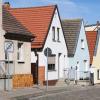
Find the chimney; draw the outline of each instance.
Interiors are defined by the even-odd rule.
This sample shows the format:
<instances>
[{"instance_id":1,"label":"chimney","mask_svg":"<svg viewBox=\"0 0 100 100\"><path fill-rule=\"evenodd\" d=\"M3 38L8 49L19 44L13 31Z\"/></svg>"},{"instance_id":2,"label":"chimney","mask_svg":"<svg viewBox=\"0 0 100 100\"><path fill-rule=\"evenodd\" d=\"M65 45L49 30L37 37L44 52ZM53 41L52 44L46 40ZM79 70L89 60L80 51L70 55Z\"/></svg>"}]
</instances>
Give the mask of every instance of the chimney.
<instances>
[{"instance_id":1,"label":"chimney","mask_svg":"<svg viewBox=\"0 0 100 100\"><path fill-rule=\"evenodd\" d=\"M98 29L100 24L98 20L97 23L97 29Z\"/></svg>"},{"instance_id":2,"label":"chimney","mask_svg":"<svg viewBox=\"0 0 100 100\"><path fill-rule=\"evenodd\" d=\"M9 2L5 2L3 6L8 9L10 8L10 3Z\"/></svg>"}]
</instances>

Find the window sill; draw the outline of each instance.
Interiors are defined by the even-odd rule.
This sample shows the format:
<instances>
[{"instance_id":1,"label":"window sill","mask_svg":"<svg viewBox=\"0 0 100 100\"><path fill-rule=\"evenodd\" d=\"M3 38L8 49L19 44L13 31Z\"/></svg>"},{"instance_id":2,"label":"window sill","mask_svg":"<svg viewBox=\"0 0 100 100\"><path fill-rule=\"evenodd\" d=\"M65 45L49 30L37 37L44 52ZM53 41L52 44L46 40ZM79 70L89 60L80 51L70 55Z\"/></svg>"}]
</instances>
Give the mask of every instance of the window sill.
<instances>
[{"instance_id":1,"label":"window sill","mask_svg":"<svg viewBox=\"0 0 100 100\"><path fill-rule=\"evenodd\" d=\"M5 63L13 63L13 60L7 61L9 60L5 60Z\"/></svg>"},{"instance_id":2,"label":"window sill","mask_svg":"<svg viewBox=\"0 0 100 100\"><path fill-rule=\"evenodd\" d=\"M22 61L18 61L18 63L22 63L22 64L26 62Z\"/></svg>"},{"instance_id":3,"label":"window sill","mask_svg":"<svg viewBox=\"0 0 100 100\"><path fill-rule=\"evenodd\" d=\"M48 72L55 72L57 70L48 70Z\"/></svg>"},{"instance_id":4,"label":"window sill","mask_svg":"<svg viewBox=\"0 0 100 100\"><path fill-rule=\"evenodd\" d=\"M53 39L53 42L55 42L57 41Z\"/></svg>"},{"instance_id":5,"label":"window sill","mask_svg":"<svg viewBox=\"0 0 100 100\"><path fill-rule=\"evenodd\" d=\"M86 48L81 48L83 50Z\"/></svg>"},{"instance_id":6,"label":"window sill","mask_svg":"<svg viewBox=\"0 0 100 100\"><path fill-rule=\"evenodd\" d=\"M62 41L58 40L56 41L60 43Z\"/></svg>"}]
</instances>

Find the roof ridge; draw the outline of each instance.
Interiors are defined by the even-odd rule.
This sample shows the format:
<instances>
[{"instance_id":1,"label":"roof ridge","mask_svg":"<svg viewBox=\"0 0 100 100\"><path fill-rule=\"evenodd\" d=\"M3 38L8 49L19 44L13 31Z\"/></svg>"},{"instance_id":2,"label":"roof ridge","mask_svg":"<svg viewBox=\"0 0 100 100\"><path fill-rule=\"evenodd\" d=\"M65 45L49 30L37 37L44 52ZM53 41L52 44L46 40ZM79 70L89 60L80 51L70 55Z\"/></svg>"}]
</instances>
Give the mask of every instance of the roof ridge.
<instances>
[{"instance_id":1,"label":"roof ridge","mask_svg":"<svg viewBox=\"0 0 100 100\"><path fill-rule=\"evenodd\" d=\"M43 6L36 6L30 7L26 7L14 8L9 8L9 10L16 9L27 9L38 8L51 7L56 7L58 5L45 5Z\"/></svg>"},{"instance_id":2,"label":"roof ridge","mask_svg":"<svg viewBox=\"0 0 100 100\"><path fill-rule=\"evenodd\" d=\"M96 24L92 24L88 25L85 25L85 27L94 26L98 25Z\"/></svg>"},{"instance_id":3,"label":"roof ridge","mask_svg":"<svg viewBox=\"0 0 100 100\"><path fill-rule=\"evenodd\" d=\"M74 19L64 19L61 21L73 21L84 20L81 18L78 18Z\"/></svg>"}]
</instances>

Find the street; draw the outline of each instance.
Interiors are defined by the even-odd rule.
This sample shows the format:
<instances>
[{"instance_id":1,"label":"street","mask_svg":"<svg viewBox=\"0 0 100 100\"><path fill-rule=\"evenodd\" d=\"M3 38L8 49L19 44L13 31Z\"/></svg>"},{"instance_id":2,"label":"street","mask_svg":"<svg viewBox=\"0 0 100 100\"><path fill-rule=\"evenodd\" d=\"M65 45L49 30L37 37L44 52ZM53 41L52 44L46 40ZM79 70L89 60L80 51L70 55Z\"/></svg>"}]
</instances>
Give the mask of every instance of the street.
<instances>
[{"instance_id":1,"label":"street","mask_svg":"<svg viewBox=\"0 0 100 100\"><path fill-rule=\"evenodd\" d=\"M100 86L88 86L90 87L85 87L78 89L74 90L76 89L69 91L65 91L57 93L45 94L47 95L40 96L33 98L28 99L31 100L100 100Z\"/></svg>"}]
</instances>

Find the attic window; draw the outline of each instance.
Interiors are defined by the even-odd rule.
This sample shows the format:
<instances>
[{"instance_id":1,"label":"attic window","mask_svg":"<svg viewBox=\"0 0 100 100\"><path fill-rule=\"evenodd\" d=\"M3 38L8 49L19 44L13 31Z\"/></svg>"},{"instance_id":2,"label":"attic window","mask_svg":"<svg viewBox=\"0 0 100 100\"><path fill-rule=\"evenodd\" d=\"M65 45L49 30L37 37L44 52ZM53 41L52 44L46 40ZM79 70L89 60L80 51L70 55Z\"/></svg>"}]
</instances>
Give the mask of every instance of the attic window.
<instances>
[{"instance_id":1,"label":"attic window","mask_svg":"<svg viewBox=\"0 0 100 100\"><path fill-rule=\"evenodd\" d=\"M59 35L60 31L60 28L57 28L57 41L60 42L60 33Z\"/></svg>"},{"instance_id":2,"label":"attic window","mask_svg":"<svg viewBox=\"0 0 100 100\"><path fill-rule=\"evenodd\" d=\"M81 39L81 49L84 49L85 47L84 41L85 40Z\"/></svg>"},{"instance_id":3,"label":"attic window","mask_svg":"<svg viewBox=\"0 0 100 100\"><path fill-rule=\"evenodd\" d=\"M55 41L55 27L53 25L52 30L52 40Z\"/></svg>"}]
</instances>

